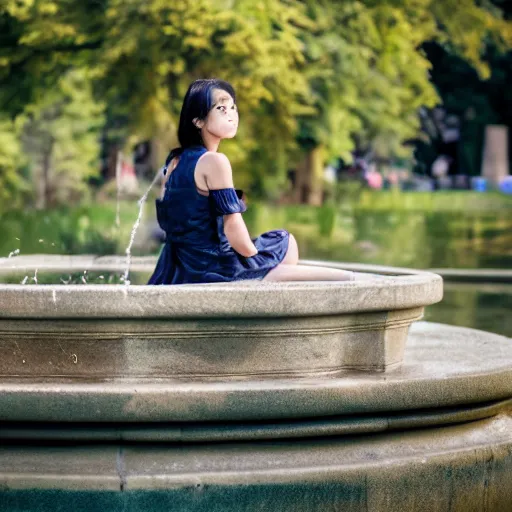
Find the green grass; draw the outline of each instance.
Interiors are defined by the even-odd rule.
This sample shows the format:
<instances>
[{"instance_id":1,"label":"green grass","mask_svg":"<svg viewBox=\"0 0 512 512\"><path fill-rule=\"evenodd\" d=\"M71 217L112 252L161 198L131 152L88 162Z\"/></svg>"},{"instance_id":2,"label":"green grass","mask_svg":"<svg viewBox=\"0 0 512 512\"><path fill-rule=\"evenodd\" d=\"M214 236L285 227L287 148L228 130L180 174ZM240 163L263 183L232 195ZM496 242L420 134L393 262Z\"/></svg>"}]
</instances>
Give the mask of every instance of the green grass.
<instances>
[{"instance_id":1,"label":"green grass","mask_svg":"<svg viewBox=\"0 0 512 512\"><path fill-rule=\"evenodd\" d=\"M425 192L403 192L399 190L379 191L363 190L360 195L358 201L351 204L355 209L377 211L383 210L388 211L421 211L426 213L435 212L484 212L512 210L512 195L507 195L497 192L482 193L470 191L447 191Z\"/></svg>"}]
</instances>

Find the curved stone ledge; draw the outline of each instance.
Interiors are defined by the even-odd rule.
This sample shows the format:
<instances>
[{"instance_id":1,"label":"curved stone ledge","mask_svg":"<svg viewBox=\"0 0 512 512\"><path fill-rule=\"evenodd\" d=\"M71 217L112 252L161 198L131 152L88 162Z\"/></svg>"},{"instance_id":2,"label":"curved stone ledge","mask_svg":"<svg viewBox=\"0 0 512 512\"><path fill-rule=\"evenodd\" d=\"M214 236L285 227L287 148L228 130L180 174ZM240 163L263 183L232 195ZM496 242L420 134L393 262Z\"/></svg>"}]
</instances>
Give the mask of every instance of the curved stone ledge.
<instances>
[{"instance_id":1,"label":"curved stone ledge","mask_svg":"<svg viewBox=\"0 0 512 512\"><path fill-rule=\"evenodd\" d=\"M86 320L82 321L62 320L0 320L0 377L56 378L63 377L86 379L137 378L142 380L168 378L212 379L231 378L306 376L334 373L344 369L390 369L402 361L404 344L409 325L423 316L423 307L396 311L314 317L245 319L235 318L169 321L155 320L131 321Z\"/></svg>"},{"instance_id":2,"label":"curved stone ledge","mask_svg":"<svg viewBox=\"0 0 512 512\"><path fill-rule=\"evenodd\" d=\"M158 502L163 510L174 511L192 510L218 512L262 509L266 510L304 512L332 510L392 512L399 509L414 512L436 509L466 512L472 510L507 511L512 500L512 416L502 415L495 418L432 430L428 429L345 438L339 437L317 440L205 444L181 446L160 444L154 445L19 446L13 445L0 447L0 481L3 491L1 498L6 510L13 510L21 502L25 509L53 510L56 502L73 507L82 499L93 509L154 509ZM87 499L80 491L89 492Z\"/></svg>"},{"instance_id":3,"label":"curved stone ledge","mask_svg":"<svg viewBox=\"0 0 512 512\"><path fill-rule=\"evenodd\" d=\"M290 282L280 283L261 281L164 286L89 285L0 285L0 318L38 318L43 319L56 318L117 318L171 318L175 319L192 318L232 318L285 317L329 315L371 311L384 311L422 307L438 302L442 299L442 278L434 274L424 272L401 276L390 276L384 279L354 282Z\"/></svg>"},{"instance_id":4,"label":"curved stone ledge","mask_svg":"<svg viewBox=\"0 0 512 512\"><path fill-rule=\"evenodd\" d=\"M197 380L121 378L108 378L88 380L68 378L1 378L0 383L0 421L127 422L212 421L257 420L287 418L304 418L425 409L430 409L504 400L512 397L512 343L509 338L471 329L421 322L412 325L402 368L388 373L370 373L343 371L326 376L272 379L250 378L239 379Z\"/></svg>"},{"instance_id":5,"label":"curved stone ledge","mask_svg":"<svg viewBox=\"0 0 512 512\"><path fill-rule=\"evenodd\" d=\"M92 285L0 285L0 377L65 378L113 378L117 377L158 378L281 378L295 376L327 375L348 369L387 371L400 366L410 324L422 317L424 307L442 299L442 279L432 273L398 270L396 275L355 282L290 282L242 281L234 283L160 286ZM43 260L38 267L40 271L48 270ZM102 259L103 266L115 263Z\"/></svg>"},{"instance_id":6,"label":"curved stone ledge","mask_svg":"<svg viewBox=\"0 0 512 512\"><path fill-rule=\"evenodd\" d=\"M447 281L474 283L512 283L512 270L502 269L465 269L443 268L438 269L430 269L430 271L440 275Z\"/></svg>"},{"instance_id":7,"label":"curved stone ledge","mask_svg":"<svg viewBox=\"0 0 512 512\"><path fill-rule=\"evenodd\" d=\"M507 510L512 500L512 339L475 330L421 322L408 326L422 315L424 306L442 299L442 279L428 272L330 264L334 267L385 273L390 277L355 283L267 283L257 282L165 287L129 286L0 286L0 437L10 442L0 444L0 501L5 509L42 510L46 491L66 509L86 498L89 509L108 510L115 504L145 510L140 493L162 500L164 510L274 510L278 511L371 510L423 510L434 494L438 510ZM357 372L352 369L391 370L386 372Z\"/></svg>"},{"instance_id":8,"label":"curved stone ledge","mask_svg":"<svg viewBox=\"0 0 512 512\"><path fill-rule=\"evenodd\" d=\"M63 423L23 423L3 422L0 426L0 439L15 441L25 440L38 441L99 441L174 442L183 443L206 442L246 441L334 436L356 434L364 434L448 425L484 419L503 413L512 413L512 399L482 404L471 404L465 407L412 411L361 416L357 415L275 422L260 421L256 422L245 421L240 423L232 422L174 423L130 424L80 423L63 425Z\"/></svg>"}]
</instances>

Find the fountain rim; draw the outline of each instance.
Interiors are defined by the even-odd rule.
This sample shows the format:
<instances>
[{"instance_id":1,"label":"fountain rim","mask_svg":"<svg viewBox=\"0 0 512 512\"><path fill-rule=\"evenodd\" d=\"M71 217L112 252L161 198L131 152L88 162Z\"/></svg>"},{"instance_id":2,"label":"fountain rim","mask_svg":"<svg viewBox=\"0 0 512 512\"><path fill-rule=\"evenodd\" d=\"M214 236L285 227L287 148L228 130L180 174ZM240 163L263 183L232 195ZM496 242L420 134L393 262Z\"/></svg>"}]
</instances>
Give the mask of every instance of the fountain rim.
<instances>
[{"instance_id":1,"label":"fountain rim","mask_svg":"<svg viewBox=\"0 0 512 512\"><path fill-rule=\"evenodd\" d=\"M252 280L229 283L211 283L172 285L119 285L97 284L78 285L10 284L0 285L0 319L31 318L59 319L88 318L148 319L153 318L176 319L180 318L273 317L299 317L321 315L348 314L418 308L430 305L442 300L443 280L439 275L426 271L382 266L313 261L300 262L305 264L360 271L371 271L384 274L386 278L366 281L344 282L313 281L309 282L272 282ZM54 270L40 265L40 272Z\"/></svg>"}]
</instances>

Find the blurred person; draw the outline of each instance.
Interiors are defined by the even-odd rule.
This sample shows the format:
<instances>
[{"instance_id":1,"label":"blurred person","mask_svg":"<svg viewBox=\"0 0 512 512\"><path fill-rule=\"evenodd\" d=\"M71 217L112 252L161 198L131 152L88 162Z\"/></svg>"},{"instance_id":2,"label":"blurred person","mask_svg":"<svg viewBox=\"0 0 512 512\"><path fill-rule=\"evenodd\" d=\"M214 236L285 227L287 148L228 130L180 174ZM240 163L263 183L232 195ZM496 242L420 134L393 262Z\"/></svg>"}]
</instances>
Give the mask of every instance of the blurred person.
<instances>
[{"instance_id":1,"label":"blurred person","mask_svg":"<svg viewBox=\"0 0 512 512\"><path fill-rule=\"evenodd\" d=\"M239 121L235 91L229 83L215 79L203 79L192 82L185 96L180 116L178 138L181 146L170 151L164 166L161 195L156 201L157 219L167 236L154 272L148 283L157 285L168 284L223 282L251 279L275 281L350 281L358 279L371 279L372 275L321 267L298 265L299 253L295 236L283 229L268 231L255 238L250 237L242 215L246 208L243 191L234 189L233 174L229 159L218 151L221 140L236 137Z\"/></svg>"},{"instance_id":2,"label":"blurred person","mask_svg":"<svg viewBox=\"0 0 512 512\"><path fill-rule=\"evenodd\" d=\"M383 177L376 169L375 163L368 166L368 169L365 175L365 180L366 184L369 188L376 189L381 189L383 185Z\"/></svg>"},{"instance_id":3,"label":"blurred person","mask_svg":"<svg viewBox=\"0 0 512 512\"><path fill-rule=\"evenodd\" d=\"M452 180L448 175L451 161L451 158L445 155L439 155L432 164L431 169L431 174L434 181L434 185L435 189L440 189L451 188Z\"/></svg>"}]
</instances>

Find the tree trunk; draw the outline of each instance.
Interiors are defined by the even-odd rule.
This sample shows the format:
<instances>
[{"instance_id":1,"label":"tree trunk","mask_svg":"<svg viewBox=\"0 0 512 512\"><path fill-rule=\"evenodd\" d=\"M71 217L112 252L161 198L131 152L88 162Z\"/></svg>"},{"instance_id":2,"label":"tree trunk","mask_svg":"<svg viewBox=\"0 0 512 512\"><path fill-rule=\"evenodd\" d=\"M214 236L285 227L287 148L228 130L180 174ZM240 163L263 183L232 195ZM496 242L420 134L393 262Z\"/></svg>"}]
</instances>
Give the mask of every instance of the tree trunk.
<instances>
[{"instance_id":1,"label":"tree trunk","mask_svg":"<svg viewBox=\"0 0 512 512\"><path fill-rule=\"evenodd\" d=\"M116 170L117 160L118 154L120 150L120 146L116 143L108 144L107 155L107 160L104 177L106 183L107 182L116 178Z\"/></svg>"},{"instance_id":2,"label":"tree trunk","mask_svg":"<svg viewBox=\"0 0 512 512\"><path fill-rule=\"evenodd\" d=\"M46 209L51 203L52 195L50 179L51 169L51 160L53 149L54 141L51 137L48 141L42 155L40 170L37 174L38 178L36 184L36 209Z\"/></svg>"},{"instance_id":3,"label":"tree trunk","mask_svg":"<svg viewBox=\"0 0 512 512\"><path fill-rule=\"evenodd\" d=\"M509 175L508 146L508 127L501 125L487 125L485 132L485 140L482 167L482 176L486 178L492 186L497 188L502 180Z\"/></svg>"},{"instance_id":4,"label":"tree trunk","mask_svg":"<svg viewBox=\"0 0 512 512\"><path fill-rule=\"evenodd\" d=\"M323 180L324 158L324 147L320 145L305 153L303 160L298 165L296 169L296 176L293 197L294 202L298 203L318 206L322 204L323 198Z\"/></svg>"}]
</instances>

